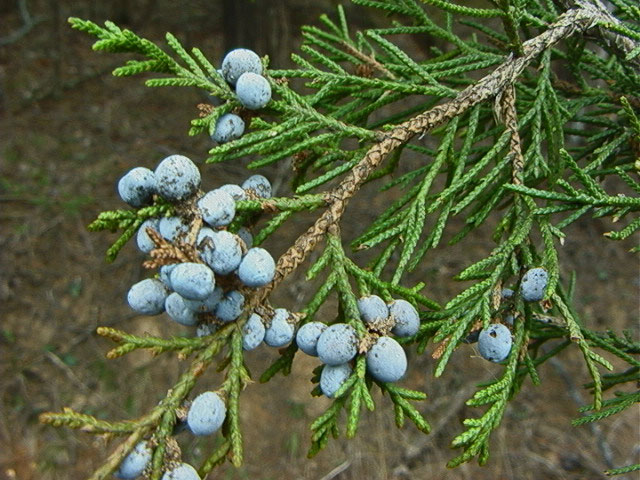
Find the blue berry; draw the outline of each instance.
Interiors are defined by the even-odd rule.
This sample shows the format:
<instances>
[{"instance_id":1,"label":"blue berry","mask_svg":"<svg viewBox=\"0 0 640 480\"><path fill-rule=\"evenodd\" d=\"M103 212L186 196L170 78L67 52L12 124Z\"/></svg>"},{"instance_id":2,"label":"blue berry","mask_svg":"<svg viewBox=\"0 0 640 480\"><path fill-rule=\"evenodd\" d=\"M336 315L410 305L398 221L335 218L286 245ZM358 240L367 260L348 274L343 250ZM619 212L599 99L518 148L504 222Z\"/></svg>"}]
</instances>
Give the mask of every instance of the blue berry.
<instances>
[{"instance_id":1,"label":"blue berry","mask_svg":"<svg viewBox=\"0 0 640 480\"><path fill-rule=\"evenodd\" d=\"M237 269L242 259L242 250L239 237L227 231L218 231L213 234L213 243L204 247L202 257L217 275L226 275Z\"/></svg>"},{"instance_id":2,"label":"blue berry","mask_svg":"<svg viewBox=\"0 0 640 480\"><path fill-rule=\"evenodd\" d=\"M221 68L221 73L227 82L234 85L242 74L246 72L252 72L256 74L261 74L263 69L260 57L254 52L248 49L238 48L227 53L223 60Z\"/></svg>"},{"instance_id":3,"label":"blue berry","mask_svg":"<svg viewBox=\"0 0 640 480\"><path fill-rule=\"evenodd\" d=\"M133 310L141 314L148 315L156 315L163 312L165 300L169 293L165 285L160 281L156 279L145 279L133 285L128 292L127 299L130 306Z\"/></svg>"},{"instance_id":4,"label":"blue berry","mask_svg":"<svg viewBox=\"0 0 640 480\"><path fill-rule=\"evenodd\" d=\"M167 200L174 201L182 200L191 196L196 193L200 185L201 179L200 173L196 165L187 157L180 155L171 155L160 162L155 171L157 190L158 193Z\"/></svg>"},{"instance_id":5,"label":"blue berry","mask_svg":"<svg viewBox=\"0 0 640 480\"><path fill-rule=\"evenodd\" d=\"M215 141L219 143L225 143L241 137L244 132L245 126L245 122L237 115L228 113L221 116L216 122L215 129L211 137Z\"/></svg>"},{"instance_id":6,"label":"blue berry","mask_svg":"<svg viewBox=\"0 0 640 480\"><path fill-rule=\"evenodd\" d=\"M216 189L227 193L232 196L235 201L241 201L247 199L246 192L239 185L235 184L226 184Z\"/></svg>"},{"instance_id":7,"label":"blue berry","mask_svg":"<svg viewBox=\"0 0 640 480\"><path fill-rule=\"evenodd\" d=\"M153 194L156 192L156 178L154 172L145 167L136 167L125 174L118 182L118 192L123 201L133 207L140 207L151 202Z\"/></svg>"},{"instance_id":8,"label":"blue berry","mask_svg":"<svg viewBox=\"0 0 640 480\"><path fill-rule=\"evenodd\" d=\"M161 480L201 480L201 479L196 470L190 465L185 463L181 463L180 465L170 470L166 471L163 475Z\"/></svg>"},{"instance_id":9,"label":"blue berry","mask_svg":"<svg viewBox=\"0 0 640 480\"><path fill-rule=\"evenodd\" d=\"M355 329L349 325L344 323L337 323L326 328L319 337L316 346L317 353L320 360L327 365L338 365L349 361L357 354L358 348L358 338Z\"/></svg>"},{"instance_id":10,"label":"blue berry","mask_svg":"<svg viewBox=\"0 0 640 480\"><path fill-rule=\"evenodd\" d=\"M215 311L215 315L224 322L230 322L236 320L241 315L244 305L245 298L239 291L233 290L226 294L222 300L218 304Z\"/></svg>"},{"instance_id":11,"label":"blue berry","mask_svg":"<svg viewBox=\"0 0 640 480\"><path fill-rule=\"evenodd\" d=\"M511 333L505 325L501 324L492 324L487 328L482 330L479 335L478 342L478 349L481 356L487 360L494 362L500 362L506 359L511 351L512 343L512 338Z\"/></svg>"},{"instance_id":12,"label":"blue berry","mask_svg":"<svg viewBox=\"0 0 640 480\"><path fill-rule=\"evenodd\" d=\"M145 253L150 253L156 246L147 233L146 229L149 228L157 232L159 231L159 219L152 218L144 221L140 226L137 233L136 240L137 245L140 250Z\"/></svg>"},{"instance_id":13,"label":"blue berry","mask_svg":"<svg viewBox=\"0 0 640 480\"><path fill-rule=\"evenodd\" d=\"M374 379L383 382L395 382L403 377L407 368L407 357L402 347L397 341L390 337L382 336L376 342L369 350L366 355L367 363L367 370Z\"/></svg>"},{"instance_id":14,"label":"blue berry","mask_svg":"<svg viewBox=\"0 0 640 480\"><path fill-rule=\"evenodd\" d=\"M512 298L514 294L514 292L512 289L508 288L503 288L501 292L501 296L503 300Z\"/></svg>"},{"instance_id":15,"label":"blue berry","mask_svg":"<svg viewBox=\"0 0 640 480\"><path fill-rule=\"evenodd\" d=\"M214 334L217 330L218 329L216 324L212 323L200 323L196 329L196 337L202 337Z\"/></svg>"},{"instance_id":16,"label":"blue berry","mask_svg":"<svg viewBox=\"0 0 640 480\"><path fill-rule=\"evenodd\" d=\"M246 352L252 350L258 347L264 339L265 335L265 327L260 316L254 313L249 318L242 328L243 340L243 348Z\"/></svg>"},{"instance_id":17,"label":"blue berry","mask_svg":"<svg viewBox=\"0 0 640 480\"><path fill-rule=\"evenodd\" d=\"M288 322L289 316L289 312L285 309L280 308L275 309L275 313L268 328L266 327L264 341L267 345L274 347L281 347L290 343L294 335L294 325Z\"/></svg>"},{"instance_id":18,"label":"blue berry","mask_svg":"<svg viewBox=\"0 0 640 480\"><path fill-rule=\"evenodd\" d=\"M172 271L170 277L170 282L174 290L186 299L199 300L204 300L213 293L215 286L215 280L213 271L206 265L197 263L185 262L177 265Z\"/></svg>"},{"instance_id":19,"label":"blue berry","mask_svg":"<svg viewBox=\"0 0 640 480\"><path fill-rule=\"evenodd\" d=\"M249 177L243 182L242 187L245 191L247 190L251 190L260 198L271 198L272 194L272 188L271 184L267 178L261 175L257 174Z\"/></svg>"},{"instance_id":20,"label":"blue berry","mask_svg":"<svg viewBox=\"0 0 640 480\"><path fill-rule=\"evenodd\" d=\"M275 273L275 262L267 250L257 247L248 250L238 267L237 274L243 284L249 287L255 288L264 286L273 280Z\"/></svg>"},{"instance_id":21,"label":"blue berry","mask_svg":"<svg viewBox=\"0 0 640 480\"><path fill-rule=\"evenodd\" d=\"M376 295L370 295L359 298L357 302L358 307L362 320L369 325L374 327L388 318L389 314L389 310L383 299Z\"/></svg>"},{"instance_id":22,"label":"blue berry","mask_svg":"<svg viewBox=\"0 0 640 480\"><path fill-rule=\"evenodd\" d=\"M249 230L249 229L245 227L240 227L236 233L243 241L245 245L247 248L251 248L253 243L253 236Z\"/></svg>"},{"instance_id":23,"label":"blue berry","mask_svg":"<svg viewBox=\"0 0 640 480\"><path fill-rule=\"evenodd\" d=\"M178 264L168 264L160 267L159 272L159 277L162 282L168 289L173 290L170 279L170 275L173 270Z\"/></svg>"},{"instance_id":24,"label":"blue berry","mask_svg":"<svg viewBox=\"0 0 640 480\"><path fill-rule=\"evenodd\" d=\"M142 441L125 457L115 475L118 478L126 480L135 479L141 475L150 461L152 455L152 451L146 441Z\"/></svg>"},{"instance_id":25,"label":"blue berry","mask_svg":"<svg viewBox=\"0 0 640 480\"><path fill-rule=\"evenodd\" d=\"M323 368L320 379L320 387L323 394L329 398L333 398L335 394L345 381L350 377L352 370L348 363L333 366L331 365L325 365Z\"/></svg>"},{"instance_id":26,"label":"blue berry","mask_svg":"<svg viewBox=\"0 0 640 480\"><path fill-rule=\"evenodd\" d=\"M183 297L179 293L173 292L166 298L165 307L167 313L171 319L185 326L195 326L198 322L198 318L196 312L188 308Z\"/></svg>"},{"instance_id":27,"label":"blue berry","mask_svg":"<svg viewBox=\"0 0 640 480\"><path fill-rule=\"evenodd\" d=\"M210 242L212 243L215 235L215 230L209 227L203 226L198 233L196 240L196 247L204 246L204 245Z\"/></svg>"},{"instance_id":28,"label":"blue berry","mask_svg":"<svg viewBox=\"0 0 640 480\"><path fill-rule=\"evenodd\" d=\"M189 428L194 435L208 435L218 430L222 425L225 419L226 413L226 407L224 402L216 392L204 392L196 397L193 401L189 409L187 416L187 424Z\"/></svg>"},{"instance_id":29,"label":"blue berry","mask_svg":"<svg viewBox=\"0 0 640 480\"><path fill-rule=\"evenodd\" d=\"M407 301L402 299L395 300L389 304L389 313L395 320L395 324L392 330L393 334L399 337L409 337L415 335L418 331L420 324L419 314L413 305Z\"/></svg>"},{"instance_id":30,"label":"blue berry","mask_svg":"<svg viewBox=\"0 0 640 480\"><path fill-rule=\"evenodd\" d=\"M197 201L197 206L205 222L214 227L220 227L228 225L233 219L235 215L235 202L232 196L224 191L217 189L207 193Z\"/></svg>"},{"instance_id":31,"label":"blue berry","mask_svg":"<svg viewBox=\"0 0 640 480\"><path fill-rule=\"evenodd\" d=\"M522 279L521 286L521 293L524 300L528 302L536 302L541 301L544 297L545 290L548 282L548 274L546 270L542 268L533 268L526 272Z\"/></svg>"},{"instance_id":32,"label":"blue berry","mask_svg":"<svg viewBox=\"0 0 640 480\"><path fill-rule=\"evenodd\" d=\"M214 312L218 304L222 299L224 295L223 290L218 286L216 286L213 291L208 297L203 300L196 300L184 299L184 302L187 308L197 313L201 313Z\"/></svg>"},{"instance_id":33,"label":"blue berry","mask_svg":"<svg viewBox=\"0 0 640 480\"><path fill-rule=\"evenodd\" d=\"M162 217L159 222L158 230L162 237L171 242L175 241L179 238L184 238L188 234L190 227L186 220L180 217L174 216L169 217Z\"/></svg>"},{"instance_id":34,"label":"blue berry","mask_svg":"<svg viewBox=\"0 0 640 480\"><path fill-rule=\"evenodd\" d=\"M268 104L271 99L272 92L271 87L267 79L261 75L251 72L246 72L240 76L236 83L236 95L241 104L245 107L251 110L257 110L262 108Z\"/></svg>"},{"instance_id":35,"label":"blue berry","mask_svg":"<svg viewBox=\"0 0 640 480\"><path fill-rule=\"evenodd\" d=\"M326 329L327 325L321 322L309 322L302 326L298 331L296 335L296 343L301 350L308 355L317 356L317 345L319 337Z\"/></svg>"}]
</instances>

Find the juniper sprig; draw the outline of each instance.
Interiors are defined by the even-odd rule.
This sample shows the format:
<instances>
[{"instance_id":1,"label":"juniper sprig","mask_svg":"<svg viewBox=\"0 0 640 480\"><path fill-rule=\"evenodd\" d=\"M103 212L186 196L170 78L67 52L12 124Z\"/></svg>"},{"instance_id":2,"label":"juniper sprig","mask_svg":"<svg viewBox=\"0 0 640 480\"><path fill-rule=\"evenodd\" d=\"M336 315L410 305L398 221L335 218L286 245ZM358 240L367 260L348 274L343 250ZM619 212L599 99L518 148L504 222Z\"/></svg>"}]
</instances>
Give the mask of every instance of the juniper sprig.
<instances>
[{"instance_id":1,"label":"juniper sprig","mask_svg":"<svg viewBox=\"0 0 640 480\"><path fill-rule=\"evenodd\" d=\"M252 379L244 361L243 330L250 315L258 315L268 329L274 312L269 295L316 252L317 258L306 270L307 280L317 279L320 285L286 321L297 328L318 318L319 309L334 295L339 307L328 324L346 324L357 336L356 352L326 411L311 423L311 457L344 430L348 439L356 435L362 411L376 408L372 394L378 388L392 403L398 428L408 419L426 435L431 429L418 406L428 398L424 393L377 380L368 369L366 354L379 338L391 335L393 315L372 326L363 320L357 299L376 294L388 304L399 297L418 309L421 323L416 334L398 341L434 358L434 378L443 375L459 346L497 322L512 335L509 354L491 359L502 366L492 382L479 386L466 405L484 410L462 422L464 429L450 443L461 452L447 464L451 468L476 458L481 465L489 460L491 435L528 377L536 385L544 382L537 368L564 349L578 349L592 378L586 387L594 398L573 425L599 421L623 411L640 401L637 388L640 346L631 333L597 332L587 325L573 305L578 286L574 275L566 275L558 254L571 223L589 217L623 225L607 232L601 242L626 240L640 230L640 73L640 10L633 0L522 1L495 0L492 8L474 8L443 0L351 0L359 7L380 10L390 19L389 26L353 31L340 5L335 20L323 14L318 25L303 27L301 52L291 54L296 68L278 69L266 57L253 67L272 96L260 110L237 97L232 81L198 48L187 50L173 34L166 34L167 49L107 21L104 26L71 17L70 26L97 38L94 50L138 55L112 73L117 76L145 74L148 87L195 87L221 100L221 106L201 104L187 134L214 135L218 119L231 112L246 122L246 132L209 149L206 162L222 163L248 157L250 170L280 163L289 166L293 196L268 198L256 189L240 189L242 198L234 199L235 217L222 228L235 233L248 226L254 227L253 248L278 235L283 226L301 211L311 211L316 219L275 262L275 272L267 284L238 286L228 277L216 277L224 296L233 290L242 301L238 318L226 323L209 311L196 318L208 333L200 337L142 337L100 326L98 333L119 344L106 355L111 359L141 348L156 354L175 352L191 364L160 403L140 419L110 422L67 409L42 415L42 422L125 439L89 479L105 479L143 438L152 442L153 458L145 473L155 480L180 460L174 437L194 386L210 365L225 373L219 392L225 397L227 414L216 449L205 454L198 473L203 476L228 459L238 467L244 458L239 399ZM145 266L165 268L164 276L176 262L206 263L199 253L209 239L197 239L204 221L194 198L172 203L156 194L150 206L102 213L88 228L122 232L106 254L111 261L146 219L178 215L189 223L186 238L171 239L149 230L155 248ZM407 286L407 274L430 263L433 252L451 232L449 244L462 242L490 218L496 219L492 237L495 247L454 276L466 285L454 298L431 299L422 282ZM349 204L366 183L375 183L390 200L369 225L362 225L355 238L345 238L340 227L349 220ZM259 377L265 383L279 372L288 375L299 351L294 340ZM427 59L417 60L397 43L397 36L426 35L434 42ZM526 274L534 268L542 272L537 299L527 295ZM370 250L370 263L361 266L353 251ZM627 365L623 371L601 374L601 369L614 370L609 356ZM607 471L608 476L630 472L640 467L633 465ZM464 218L464 227L452 233L452 218ZM320 383L325 365L313 371L312 382ZM242 239L242 255L253 247ZM416 165L406 161L410 155L421 160ZM324 393L319 383L311 395Z\"/></svg>"}]
</instances>

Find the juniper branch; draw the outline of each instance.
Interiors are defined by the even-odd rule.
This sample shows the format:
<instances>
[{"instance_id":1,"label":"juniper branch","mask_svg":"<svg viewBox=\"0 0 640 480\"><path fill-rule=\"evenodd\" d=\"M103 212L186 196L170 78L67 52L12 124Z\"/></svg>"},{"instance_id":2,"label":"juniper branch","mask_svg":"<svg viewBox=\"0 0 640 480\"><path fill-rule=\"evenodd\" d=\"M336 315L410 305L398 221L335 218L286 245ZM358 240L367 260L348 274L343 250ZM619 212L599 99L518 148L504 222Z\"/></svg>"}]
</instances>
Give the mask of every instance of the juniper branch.
<instances>
[{"instance_id":1,"label":"juniper branch","mask_svg":"<svg viewBox=\"0 0 640 480\"><path fill-rule=\"evenodd\" d=\"M579 8L569 10L563 15L543 33L523 43L523 57L510 57L491 73L462 91L451 101L433 108L397 126L383 136L382 140L374 144L337 187L327 194L330 204L328 208L305 233L298 237L294 243L278 260L276 276L272 283L263 288L258 296L262 301L285 278L301 264L324 236L331 226L339 223L349 201L369 176L391 152L417 135L423 134L465 112L474 106L490 98L497 96L513 85L519 76L541 53L550 48L562 39L589 29L608 18L607 14L592 4L581 4Z\"/></svg>"},{"instance_id":2,"label":"juniper branch","mask_svg":"<svg viewBox=\"0 0 640 480\"><path fill-rule=\"evenodd\" d=\"M515 341L502 378L478 391L468 405L491 405L481 418L464 420L467 430L452 442L465 451L449 465L456 465L477 455L481 464L488 460L488 438L502 417L506 403L520 387L526 374L539 383L535 367L571 343L567 340L539 358L537 349L550 339L568 337L579 345L593 380L594 408L601 408L603 390L634 378L635 373L601 377L597 365L612 366L590 347L599 347L634 365L638 348L631 339L599 336L582 326L558 285L559 267L553 237L565 237L561 229L593 208L594 215L621 218L640 207L636 198L606 195L596 176L616 173L635 193L640 187L629 174L639 134L634 101L576 79L578 87L564 85L561 92L581 98L568 100L555 92L550 64L555 57L567 60L575 76L584 72L623 87L611 87L627 95L638 83L625 64L611 64L574 41L568 53L554 48L557 42L596 27L605 44L638 62L638 29L613 17L598 0L580 0L559 18L552 3L523 7L524 3L495 0L500 9L478 9L456 5L446 0L421 0L446 11L446 28L437 26L414 0L353 0L357 3L411 16L417 25L368 30L351 40L341 7L339 26L324 17L329 33L313 27L305 28L303 50L311 60L294 56L302 70L264 71L280 100L272 100L266 113L281 117L279 125L254 116L251 125L254 132L209 151L214 161L259 153L249 167L263 166L296 154L304 165L294 181L301 194L345 173L342 183L323 194L239 201L233 230L255 212L276 214L255 238L256 245L282 225L294 212L327 208L278 260L276 276L267 287L247 293L247 306L238 320L209 337L169 339L136 336L104 327L98 332L121 344L107 355L117 356L142 347L156 353L175 350L182 356L196 352L190 367L158 406L139 420L110 423L72 411L42 415L43 421L114 435L130 435L91 479L105 478L136 444L151 433L156 448L148 476L158 480L169 458L176 412L203 372L226 343L231 352L218 365L228 373L221 389L229 397L223 444L200 466L203 475L228 457L236 465L242 461L242 439L239 426L239 396L250 379L244 364L241 328L254 309L326 239L325 253L308 271L309 278L331 265L326 281L303 311L309 321L334 289L339 297L339 318L354 325L362 337L367 335L358 313L356 290L363 296L375 289L387 302L394 293L428 307L418 334L401 342L417 342L420 354L428 341L441 342L432 355L439 360L435 374L439 376L464 335L480 329L508 311L515 314ZM507 195L515 196L493 236L499 244L490 256L465 269L457 278L477 281L442 307L418 293L425 284L406 289L399 284L404 271L415 266L430 246L438 243L449 217L471 206L466 226L452 241L457 241L483 222ZM144 53L150 60L130 62L114 74L127 75L150 71L175 75L147 81L148 86L170 85L197 86L228 100L227 105L211 111L206 105L200 118L192 122L191 133L212 132L219 116L239 106L227 84L197 48L190 55L170 33L166 40L186 69L153 44L107 21L106 28L74 19L74 26L98 36L97 48ZM444 136L436 152L414 145L409 147L435 159L389 184L415 185L361 236L362 242L390 242L368 270L358 267L344 252L338 228L350 200L365 183L394 170L408 141L428 132ZM347 437L356 433L362 402L372 410L371 383L365 377L365 358L360 351L354 373L336 393L332 407L314 423L311 453L316 453L338 429L338 416L343 406L347 411ZM545 308L553 303L565 322L538 326L539 315L519 298L501 306L502 280L539 260L550 271ZM420 64L382 36L396 33L428 33L456 45L452 51ZM124 233L110 251L114 255L145 219L170 210L169 205L156 205L133 212L108 212L92 224L95 229L124 228ZM508 36L475 24L499 49L462 39L452 32L451 14L502 18ZM429 426L408 400L423 400L422 394L391 385L377 384L392 397L399 427L407 416L426 432ZM369 113L415 93L433 95L433 99L367 125ZM261 378L289 372L298 346L293 342ZM277 76L309 78L308 86L318 89L314 95L299 95ZM428 214L442 208L432 233L414 255ZM391 282L380 277L395 248L403 249ZM565 134L579 135L586 145L571 150L576 160L563 150ZM545 250L540 254L529 238L535 221L540 227ZM189 242L172 245L155 235L158 255L162 242L196 262L179 248L193 246L197 225ZM433 179L445 171L447 186L439 195L428 192ZM491 99L501 125L482 127ZM640 228L640 218L610 237L623 239ZM592 414L587 422L615 413L621 405L604 402L610 409ZM478 82L465 74L500 64ZM532 25L545 31L523 43L520 36ZM558 225L550 224L548 215L575 209ZM621 104L631 126L617 124L609 115L620 115ZM327 169L321 176L305 182L305 169ZM358 139L358 149L342 151L342 139ZM348 74L341 61L364 67L356 76ZM453 152L454 140L466 134L461 153ZM570 118L587 126L585 130L565 127ZM537 207L532 197L563 204ZM546 178L555 191L534 188ZM378 61L373 47L380 47L387 58ZM560 178L567 167L574 175L567 180ZM509 47L515 52L507 58L498 55ZM586 189L579 191L568 181L579 181ZM544 158L541 145L546 140L549 159ZM584 169L576 162L592 156ZM527 69L539 63L539 76ZM499 157L508 144L508 156ZM636 393L627 402L637 402Z\"/></svg>"},{"instance_id":3,"label":"juniper branch","mask_svg":"<svg viewBox=\"0 0 640 480\"><path fill-rule=\"evenodd\" d=\"M88 480L104 480L119 466L124 458L138 443L145 436L159 426L167 413L173 413L193 387L197 378L202 374L213 360L224 344L224 339L233 332L236 326L230 324L217 332L211 339L207 347L200 352L191 364L188 370L184 372L178 381L157 406L146 415L135 421L136 427L132 434L111 453L105 462ZM41 422L50 423L60 417L52 413L47 413L40 416Z\"/></svg>"}]
</instances>

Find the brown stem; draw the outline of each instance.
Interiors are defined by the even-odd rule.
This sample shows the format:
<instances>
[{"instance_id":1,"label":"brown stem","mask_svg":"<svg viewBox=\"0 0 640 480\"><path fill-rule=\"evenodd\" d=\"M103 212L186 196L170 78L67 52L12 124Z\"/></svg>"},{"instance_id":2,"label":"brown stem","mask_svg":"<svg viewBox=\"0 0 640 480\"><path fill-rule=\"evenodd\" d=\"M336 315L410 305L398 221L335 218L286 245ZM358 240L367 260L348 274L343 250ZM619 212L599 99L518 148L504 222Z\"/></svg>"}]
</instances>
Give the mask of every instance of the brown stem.
<instances>
[{"instance_id":1,"label":"brown stem","mask_svg":"<svg viewBox=\"0 0 640 480\"><path fill-rule=\"evenodd\" d=\"M524 159L521 148L521 140L519 135L516 106L515 88L511 85L505 89L501 97L501 108L503 120L511 135L509 153L512 157L512 183L516 185L523 185Z\"/></svg>"},{"instance_id":2,"label":"brown stem","mask_svg":"<svg viewBox=\"0 0 640 480\"><path fill-rule=\"evenodd\" d=\"M390 71L380 63L372 56L367 55L357 49L350 44L343 40L342 44L343 48L348 51L348 53L361 60L367 65L380 72L392 80L397 80L397 77Z\"/></svg>"},{"instance_id":3,"label":"brown stem","mask_svg":"<svg viewBox=\"0 0 640 480\"><path fill-rule=\"evenodd\" d=\"M382 140L372 146L362 159L347 175L341 183L327 194L329 207L304 234L299 237L294 243L278 260L276 275L273 281L258 292L255 298L258 303L269 295L271 291L302 263L326 233L330 226L339 222L351 197L357 192L371 172L377 168L387 155L416 135L422 134L447 121L465 112L475 105L499 94L512 86L524 69L544 51L562 39L586 30L608 18L608 13L595 5L584 3L578 8L567 11L543 33L523 43L524 54L519 57L511 56L491 73L459 93L455 98L447 103L437 106L399 125L383 135Z\"/></svg>"}]
</instances>

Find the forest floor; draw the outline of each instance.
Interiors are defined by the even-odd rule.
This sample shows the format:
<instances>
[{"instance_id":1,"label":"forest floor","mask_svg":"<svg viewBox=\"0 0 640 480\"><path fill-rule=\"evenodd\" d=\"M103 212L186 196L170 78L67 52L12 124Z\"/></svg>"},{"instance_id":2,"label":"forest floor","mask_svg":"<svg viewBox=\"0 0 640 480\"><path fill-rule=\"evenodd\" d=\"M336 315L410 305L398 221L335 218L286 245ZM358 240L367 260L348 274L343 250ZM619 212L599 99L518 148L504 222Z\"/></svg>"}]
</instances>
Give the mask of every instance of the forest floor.
<instances>
[{"instance_id":1,"label":"forest floor","mask_svg":"<svg viewBox=\"0 0 640 480\"><path fill-rule=\"evenodd\" d=\"M109 74L125 57L91 52L91 39L58 21L70 15L106 19L111 11L95 10L96 1L74 8L62 1L58 11L43 0L29 5L41 21L21 39L0 49L0 444L0 480L83 479L99 465L113 446L80 432L39 425L38 414L67 407L109 419L136 418L161 399L187 364L168 355L153 358L141 351L113 361L104 357L111 344L95 334L97 325L107 325L140 334L185 335L186 329L161 319L135 316L124 301L128 288L147 273L141 268L142 257L133 245L126 246L114 263L105 263L104 252L116 236L109 233L89 233L85 227L102 210L123 208L114 189L118 178L133 166L153 167L166 155L179 152L201 163L211 143L206 136L187 137L189 122L203 98L191 90L145 88L140 78L118 79ZM498 376L502 367L480 360L473 344L459 348L442 378L434 379L431 356L417 356L411 348L409 373L401 385L425 391L430 397L418 407L434 427L431 435L424 435L410 425L398 431L389 400L376 394L377 410L364 414L357 438L332 440L324 451L311 460L305 458L309 443L308 424L328 406L327 399L309 397L314 359L299 355L289 376L250 385L241 399L246 463L237 469L227 465L210 478L241 479L468 479L569 480L602 479L604 469L640 461L639 414L637 407L592 426L572 427L570 421L580 415L576 409L589 402L589 392L582 387L589 379L578 348L570 348L540 368L541 386L535 387L528 380L507 409L503 423L492 436L492 458L484 468L472 462L450 471L444 465L456 453L448 447L452 438L462 431L461 420L480 411L464 405L478 383ZM585 323L596 329L637 327L640 278L638 259L627 252L630 244L609 242L601 235L612 228L605 220L576 222L560 252L565 272L577 271L578 309ZM488 227L457 246L433 252L407 281L426 281L426 294L441 303L461 290L461 285L449 279L467 265L492 249ZM381 211L390 199L376 193L379 185L368 185L350 207L345 237L356 233ZM138 32L157 41L168 30L180 35L185 19L176 2L161 2ZM220 36L213 27L219 19L202 20L203 13L190 25L190 41L213 58L222 58ZM201 165L205 187L242 181L248 174L245 160L222 165ZM308 298L312 288L299 277L288 280L276 293L272 303L296 310ZM306 215L292 223L266 245L274 254L280 254L314 217ZM254 379L278 356L275 350L263 347L246 356ZM192 439L180 438L186 461L199 458L215 439ZM283 168L260 170L275 183L281 196L290 193ZM21 25L16 8L5 6L1 36ZM298 12L297 21L311 21L323 10L317 7ZM220 381L216 373L207 374L200 389L214 388ZM446 235L453 237L461 222L451 225Z\"/></svg>"}]
</instances>

